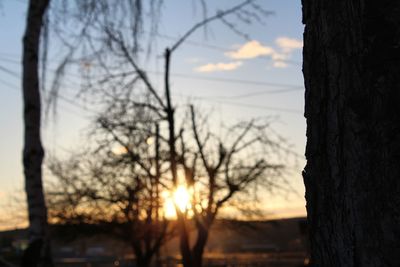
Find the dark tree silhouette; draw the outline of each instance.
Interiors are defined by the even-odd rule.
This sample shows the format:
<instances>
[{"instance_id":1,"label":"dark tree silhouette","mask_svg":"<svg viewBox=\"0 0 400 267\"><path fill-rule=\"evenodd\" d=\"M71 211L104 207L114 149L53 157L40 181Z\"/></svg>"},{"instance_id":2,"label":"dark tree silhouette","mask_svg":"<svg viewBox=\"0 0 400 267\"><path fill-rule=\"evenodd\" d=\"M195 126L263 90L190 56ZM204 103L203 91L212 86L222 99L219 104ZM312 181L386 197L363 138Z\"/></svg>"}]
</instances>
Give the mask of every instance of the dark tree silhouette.
<instances>
[{"instance_id":1,"label":"dark tree silhouette","mask_svg":"<svg viewBox=\"0 0 400 267\"><path fill-rule=\"evenodd\" d=\"M172 189L178 189L180 182L178 173L180 168L184 170L185 182L186 186L192 189L197 185L206 185L196 198L192 199L193 220L188 215L188 210L182 211L176 206L177 224L178 229L182 262L185 267L197 267L202 265L203 253L211 227L220 209L237 195L244 192L254 185L261 184L263 180L269 189L276 188L278 183L271 178L277 178L284 166L281 161L277 163L262 155L266 150L257 155L247 153L252 150L257 151L266 149L276 148L276 152L290 152L284 148L285 144L280 147L277 141L265 136L269 129L269 125L259 125L253 122L239 124L235 130L239 130L239 133L232 132L235 140L221 139L212 131L205 133L204 140L200 139L193 106L191 110L190 121L192 135L182 134L188 132L185 126L177 130L176 121L176 108L171 97L170 76L170 67L172 55L195 31L214 21L220 20L224 21L225 17L241 11L248 6L255 8L253 1L244 1L228 9L219 12L195 24L172 45L165 49L164 57L165 61L164 76L165 99L159 95L158 91L153 84L130 51L129 43L125 41L123 32L114 27L105 28L109 47L114 53L131 67L133 71L120 73L116 75L109 75L98 83L96 89L105 82L116 78L120 80L133 75L133 81L141 81L151 98L152 102L140 103L136 101L136 105L147 107L166 121L168 135L167 139ZM194 240L190 239L190 229L195 230L196 236ZM197 144L188 151L184 148L192 142ZM255 13L249 13L249 19L253 18ZM189 226L194 220L195 228ZM177 152L180 144L181 151ZM235 27L229 23L228 27ZM184 121L182 125L189 124Z\"/></svg>"},{"instance_id":2,"label":"dark tree silhouette","mask_svg":"<svg viewBox=\"0 0 400 267\"><path fill-rule=\"evenodd\" d=\"M25 189L27 197L29 221L29 246L25 252L22 261L22 266L32 267L39 266L52 266L48 238L47 211L44 196L42 182L42 163L44 155L40 134L41 116L41 100L39 88L39 76L38 72L40 39L44 17L49 4L50 0L41 0L35 1L29 1L25 33L23 40L23 76L22 81L23 93L24 139L23 160L25 180Z\"/></svg>"},{"instance_id":3,"label":"dark tree silhouette","mask_svg":"<svg viewBox=\"0 0 400 267\"><path fill-rule=\"evenodd\" d=\"M143 108L135 106L127 96L119 101L112 103L108 109L97 118L94 129L91 135L92 147L87 149L82 153L73 155L66 161L53 158L48 161L48 166L57 181L49 185L48 197L50 220L59 224L74 225L91 225L104 228L103 232L124 241L131 248L135 258L137 266L147 267L151 264L161 247L174 233L174 228L163 215L163 207L164 203L161 198L160 191L165 191L165 180L164 176L166 169L162 155L166 153L160 149L158 125Z\"/></svg>"},{"instance_id":4,"label":"dark tree silhouette","mask_svg":"<svg viewBox=\"0 0 400 267\"><path fill-rule=\"evenodd\" d=\"M204 250L208 240L211 228L222 210L227 207L232 209L241 208L235 202L242 200L250 203L257 201L257 194L262 190L277 190L284 182L283 173L286 167L288 157L284 158L278 155L291 153L285 149L285 144L279 137L275 135L269 124L261 121L253 120L241 122L228 128L226 135L220 136L212 129L204 125L204 120L200 120L196 115L195 109L191 105L190 110L191 127L187 130L181 129L177 139L180 143L177 159L178 165L183 167L186 185L192 190L191 207L192 216L188 216L188 212L181 212L177 207L178 222L180 238L181 252L185 266L202 267ZM247 205L248 213L256 211L256 205ZM190 230L196 234L190 237ZM189 131L190 135L185 135L184 131ZM192 221L194 226L190 226Z\"/></svg>"},{"instance_id":5,"label":"dark tree silhouette","mask_svg":"<svg viewBox=\"0 0 400 267\"><path fill-rule=\"evenodd\" d=\"M337 1L309 0L303 2L303 21L305 25L304 42L304 58L303 69L305 81L305 115L307 119L307 143L306 152L307 164L303 174L306 191L308 218L311 246L311 266L400 266L400 167L399 163L400 147L400 74L400 1Z\"/></svg>"},{"instance_id":6,"label":"dark tree silhouette","mask_svg":"<svg viewBox=\"0 0 400 267\"><path fill-rule=\"evenodd\" d=\"M231 204L230 201L250 188L264 183L269 190L277 185L272 178L276 178L284 166L270 150L283 152L285 148L278 145L281 140L269 130L269 125L254 121L238 124L231 128L231 139L219 136L205 127L199 120L193 107L179 129L176 122L181 118L171 96L170 79L170 65L171 57L184 42L197 30L214 21L220 21L236 32L240 33L234 24L227 22L228 15L236 15L248 22L258 18L258 14L266 15L271 14L255 4L255 1L248 0L223 11L219 11L195 24L165 51L165 73L164 80L165 98L155 86L142 67L138 59L136 42L130 37L129 26L123 27L111 20L93 20L94 26L92 30L105 38L94 38L98 35L87 34L91 30L85 30L86 42L91 44L90 56L81 60L89 63L93 77L86 77L88 82L87 93L98 92L107 96L100 96L100 102L109 97L108 104L115 105L125 100L133 108L144 108L158 118L160 124L165 127L160 134L160 139L167 148L163 159L169 166L169 190L174 191L183 183L198 193L192 200L193 217L189 216L188 210L182 211L176 206L181 250L184 267L201 266L203 253L211 226L222 206ZM115 117L108 125L112 131L128 125L116 123ZM197 235L196 240L190 240L189 230L195 230ZM147 97L144 102L139 97L141 90ZM100 197L96 194L89 197L95 199ZM126 153L136 159L136 154ZM130 144L121 144L128 149ZM121 135L116 134L114 138L119 139ZM117 116L124 116L123 112Z\"/></svg>"}]
</instances>

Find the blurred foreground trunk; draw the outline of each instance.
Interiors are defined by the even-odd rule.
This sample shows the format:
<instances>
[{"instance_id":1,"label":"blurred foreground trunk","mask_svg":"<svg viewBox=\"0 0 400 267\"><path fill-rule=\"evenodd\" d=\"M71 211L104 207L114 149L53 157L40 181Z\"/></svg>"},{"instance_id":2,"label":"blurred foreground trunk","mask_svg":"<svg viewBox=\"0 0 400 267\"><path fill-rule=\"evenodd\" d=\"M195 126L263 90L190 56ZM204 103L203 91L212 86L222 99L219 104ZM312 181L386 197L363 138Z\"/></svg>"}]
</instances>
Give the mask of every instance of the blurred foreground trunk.
<instances>
[{"instance_id":1,"label":"blurred foreground trunk","mask_svg":"<svg viewBox=\"0 0 400 267\"><path fill-rule=\"evenodd\" d=\"M24 253L21 266L27 267L44 266L52 266L52 262L50 252L50 247L48 235L47 212L44 196L42 182L42 163L44 155L44 151L41 142L40 134L41 116L41 101L39 87L38 66L40 39L44 16L50 0L31 0L28 7L25 34L23 40L23 96L24 106L23 110L24 122L24 139L23 160L25 180L25 187L27 198L29 221L29 245Z\"/></svg>"},{"instance_id":2,"label":"blurred foreground trunk","mask_svg":"<svg viewBox=\"0 0 400 267\"><path fill-rule=\"evenodd\" d=\"M303 21L306 25L304 36L304 60L303 69L305 81L305 114L307 121L307 142L306 153L307 163L303 175L305 184L311 249L311 266L331 267L376 266L400 266L400 84L400 1L322 0L303 0Z\"/></svg>"},{"instance_id":3,"label":"blurred foreground trunk","mask_svg":"<svg viewBox=\"0 0 400 267\"><path fill-rule=\"evenodd\" d=\"M198 234L195 246L194 247L192 252L193 254L193 260L194 262L193 267L202 267L203 263L203 256L205 247L207 243L209 232L209 230L204 227L200 227L199 226L197 235Z\"/></svg>"}]
</instances>

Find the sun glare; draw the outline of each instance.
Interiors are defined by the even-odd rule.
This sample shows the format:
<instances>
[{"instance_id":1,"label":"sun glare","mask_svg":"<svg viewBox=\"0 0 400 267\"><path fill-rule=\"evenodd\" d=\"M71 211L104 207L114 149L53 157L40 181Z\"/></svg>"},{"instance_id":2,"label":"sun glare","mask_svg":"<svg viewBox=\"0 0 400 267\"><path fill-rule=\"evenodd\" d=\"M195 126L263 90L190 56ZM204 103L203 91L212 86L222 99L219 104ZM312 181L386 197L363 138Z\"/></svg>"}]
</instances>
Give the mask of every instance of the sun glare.
<instances>
[{"instance_id":1,"label":"sun glare","mask_svg":"<svg viewBox=\"0 0 400 267\"><path fill-rule=\"evenodd\" d=\"M115 146L112 148L112 152L113 154L118 156L126 154L128 151L126 147L118 145L119 146Z\"/></svg>"},{"instance_id":2,"label":"sun glare","mask_svg":"<svg viewBox=\"0 0 400 267\"><path fill-rule=\"evenodd\" d=\"M176 205L177 205L181 212L184 212L190 205L190 195L186 187L182 186L179 186L175 191L173 195L173 198Z\"/></svg>"},{"instance_id":3,"label":"sun glare","mask_svg":"<svg viewBox=\"0 0 400 267\"><path fill-rule=\"evenodd\" d=\"M177 188L173 193L168 194L168 193L164 194L164 208L165 216L168 218L176 218L176 214L175 205L182 212L184 212L191 207L190 201L191 197L190 193L186 187L182 185L181 185L177 187Z\"/></svg>"}]
</instances>

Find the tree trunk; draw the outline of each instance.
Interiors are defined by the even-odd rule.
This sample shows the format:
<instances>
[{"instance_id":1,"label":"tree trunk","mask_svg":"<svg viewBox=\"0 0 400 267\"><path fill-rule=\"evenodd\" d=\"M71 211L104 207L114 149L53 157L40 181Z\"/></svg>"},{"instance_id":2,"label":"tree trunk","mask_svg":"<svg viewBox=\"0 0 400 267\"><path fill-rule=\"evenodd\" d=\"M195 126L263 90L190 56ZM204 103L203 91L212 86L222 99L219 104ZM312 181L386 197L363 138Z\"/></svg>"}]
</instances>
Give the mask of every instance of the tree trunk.
<instances>
[{"instance_id":1,"label":"tree trunk","mask_svg":"<svg viewBox=\"0 0 400 267\"><path fill-rule=\"evenodd\" d=\"M149 267L151 262L150 259L149 259L145 257L142 257L138 258L137 256L136 261L136 266L139 267Z\"/></svg>"},{"instance_id":2,"label":"tree trunk","mask_svg":"<svg viewBox=\"0 0 400 267\"><path fill-rule=\"evenodd\" d=\"M172 180L174 188L177 188L178 184L177 164L176 151L175 121L174 118L174 110L171 99L169 83L170 65L171 50L168 47L165 51L165 77L164 75L165 83L165 94L167 105L165 110L167 118L169 135L168 139L169 151L170 171L171 169ZM176 206L175 206L177 217L178 228L180 239L179 241L180 245L180 250L182 258L182 262L184 267L192 267L192 257L190 249L189 235L188 230L186 224L186 219Z\"/></svg>"},{"instance_id":3,"label":"tree trunk","mask_svg":"<svg viewBox=\"0 0 400 267\"><path fill-rule=\"evenodd\" d=\"M25 34L23 40L23 92L24 108L23 112L24 116L24 141L23 160L25 180L25 188L27 196L29 220L29 246L23 255L22 265L31 267L38 266L52 266L51 262L50 249L48 239L47 212L42 185L42 163L44 155L44 151L41 142L40 134L41 114L41 102L39 88L38 68L39 48L43 17L49 4L49 0L30 0L29 5Z\"/></svg>"},{"instance_id":4,"label":"tree trunk","mask_svg":"<svg viewBox=\"0 0 400 267\"><path fill-rule=\"evenodd\" d=\"M208 239L209 231L207 227L201 226L197 226L197 237L194 246L190 249L189 242L189 238L188 229L185 227L179 230L180 232L180 251L182 258L182 265L185 267L201 267L203 260L204 249Z\"/></svg>"},{"instance_id":5,"label":"tree trunk","mask_svg":"<svg viewBox=\"0 0 400 267\"><path fill-rule=\"evenodd\" d=\"M200 227L199 229L198 227L198 234L195 246L194 246L192 251L193 257L193 267L201 267L202 265L203 256L204 252L204 249L208 239L208 235L209 233L208 229L204 227Z\"/></svg>"},{"instance_id":6,"label":"tree trunk","mask_svg":"<svg viewBox=\"0 0 400 267\"><path fill-rule=\"evenodd\" d=\"M307 143L306 152L307 164L303 174L306 191L307 208L310 237L312 266L334 267L343 266L400 266L400 90L400 1L322 0L303 0L303 21L305 25L303 57L304 56L303 70L306 90L305 97L305 116L307 120Z\"/></svg>"},{"instance_id":7,"label":"tree trunk","mask_svg":"<svg viewBox=\"0 0 400 267\"><path fill-rule=\"evenodd\" d=\"M132 244L132 250L135 256L135 258L136 266L141 267L148 267L148 263L146 263L146 258L143 252L141 244L138 238L135 236L132 241L131 246Z\"/></svg>"},{"instance_id":8,"label":"tree trunk","mask_svg":"<svg viewBox=\"0 0 400 267\"><path fill-rule=\"evenodd\" d=\"M190 236L189 231L187 227L186 222L183 216L183 215L178 212L177 213L177 217L178 215L177 221L178 225L179 237L180 237L179 244L180 252L182 259L182 263L184 267L193 267L193 260L191 251L190 246L189 238Z\"/></svg>"}]
</instances>

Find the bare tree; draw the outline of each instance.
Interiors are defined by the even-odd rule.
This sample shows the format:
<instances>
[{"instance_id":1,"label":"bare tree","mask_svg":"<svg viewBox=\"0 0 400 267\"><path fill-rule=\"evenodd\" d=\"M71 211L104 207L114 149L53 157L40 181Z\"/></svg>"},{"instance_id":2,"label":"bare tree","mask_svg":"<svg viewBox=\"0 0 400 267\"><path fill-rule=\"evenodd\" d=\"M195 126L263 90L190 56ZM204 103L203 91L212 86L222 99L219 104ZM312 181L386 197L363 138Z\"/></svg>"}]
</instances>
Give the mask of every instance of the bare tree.
<instances>
[{"instance_id":1,"label":"bare tree","mask_svg":"<svg viewBox=\"0 0 400 267\"><path fill-rule=\"evenodd\" d=\"M204 250L210 230L220 210L226 207L235 208L234 200L240 195L249 201L256 201L259 190L274 190L283 185L283 173L287 158L281 158L277 155L286 155L290 151L285 151L284 143L280 143L279 138L271 131L269 122L262 122L254 120L239 123L229 128L226 136L219 136L208 127L204 122L199 126L194 107L190 106L191 129L181 129L179 134L180 148L177 158L184 171L185 182L191 193L191 208L180 213L184 227L181 231L181 250L185 266L202 266L202 261ZM188 230L190 221L194 221L195 240L191 242Z\"/></svg>"},{"instance_id":2,"label":"bare tree","mask_svg":"<svg viewBox=\"0 0 400 267\"><path fill-rule=\"evenodd\" d=\"M160 191L165 191L163 175L166 171L165 162L160 144L158 132L158 124L151 119L143 107L137 107L131 103L129 98L125 98L119 102L115 102L96 121L95 127L92 133L93 148L81 154L73 155L68 161L61 161L54 159L49 162L49 168L57 180L49 189L49 197L50 219L56 223L104 225L108 227L107 232L126 242L130 245L135 256L137 265L145 267L149 266L162 245L173 235L174 229L168 222L163 213L163 207L164 203L161 199Z\"/></svg>"},{"instance_id":3,"label":"bare tree","mask_svg":"<svg viewBox=\"0 0 400 267\"><path fill-rule=\"evenodd\" d=\"M192 209L197 237L192 248L190 239L187 210L183 211L176 205L176 209L180 239L180 249L184 267L192 267L202 266L203 253L211 226L220 208L238 192L242 191L254 182L266 176L266 170L279 170L284 166L270 164L260 159L247 166L235 163L233 159L236 155L244 156L241 152L256 143L263 144L261 136L253 136L254 140L247 140L247 133L257 127L250 123L240 135L234 140L231 148L227 150L222 141L215 143L213 149L206 154L205 149L206 143L213 133L207 132L205 140L201 140L196 122L194 108L190 110L193 134L192 139L197 145L191 157L192 164L188 165L186 146L183 133L185 129L181 127L179 138L175 133L175 109L172 104L170 85L170 63L173 52L193 33L198 29L215 20L221 20L226 23L225 16L241 11L246 6L252 3L252 1L246 1L222 12L218 12L215 16L209 17L196 24L191 28L173 45L165 50L165 72L164 81L166 104L164 108L168 129L169 158L172 181L174 188L178 188L178 166L181 165L184 171L187 186L196 194L194 186L207 184L198 197L192 197ZM206 182L196 180L198 167L197 158L204 172L199 177L207 177ZM178 155L176 141L181 137L181 155ZM219 171L223 169L225 176L223 184L218 181L221 177ZM210 163L211 154L217 150L217 159ZM125 51L122 39L113 38ZM141 78L150 85L147 78L144 74ZM205 194L207 205L202 201ZM141 70L133 64L137 72ZM267 145L275 145L270 140ZM236 30L232 24L227 25ZM156 91L151 88L151 92Z\"/></svg>"},{"instance_id":4,"label":"bare tree","mask_svg":"<svg viewBox=\"0 0 400 267\"><path fill-rule=\"evenodd\" d=\"M165 218L161 219L166 203L160 199L160 192L171 192L183 186L190 192L190 205L182 209L181 203L176 203L177 223L182 256L186 266L201 266L204 250L210 229L220 210L227 206L235 207L233 201L240 197L252 202L257 197L254 192L260 189L273 190L282 186L282 172L284 171L285 155L289 152L276 134L270 130L270 121L260 120L239 123L226 129L226 136L218 136L206 122L196 117L195 109L192 105L188 116L184 118L176 138L176 159L177 175L175 181L170 173L170 148L168 124L161 131L151 125L162 123L164 119L160 117L138 96L125 91L124 96L113 96L108 109L97 119L92 135L93 148L81 155L73 155L69 161L61 162L53 161L49 166L57 181L51 188L49 193L50 215L53 222L102 224L113 223L116 234L131 244L138 263L146 267L165 240L172 236L174 227L168 228ZM189 240L193 230L196 234L195 240Z\"/></svg>"},{"instance_id":5,"label":"bare tree","mask_svg":"<svg viewBox=\"0 0 400 267\"><path fill-rule=\"evenodd\" d=\"M165 123L166 128L155 136L166 143L166 157L162 158L168 163L169 176L170 180L166 188L173 191L177 189L182 181L192 192L192 208L181 210L176 203L177 222L180 239L180 246L184 267L201 266L204 249L210 228L221 208L233 199L253 186L256 188L262 184L269 188L278 187L278 181L273 179L279 177L284 165L277 155L277 152L289 152L284 146L279 144L280 138L274 139L272 135L267 135L269 128L269 124L260 124L255 121L239 124L231 129L230 133L238 131L233 140L225 139L208 130L203 137L196 117L196 110L192 107L184 124L191 125L190 128L182 127L176 133L176 112L171 95L170 81L170 63L172 54L197 30L212 21L221 20L234 30L235 26L227 22L226 16L240 13L247 6L263 11L251 1L245 1L230 9L218 12L213 16L206 18L192 27L175 43L164 51L165 65L164 85L165 97L161 96L158 89L154 85L138 62L135 53L135 46L121 29L116 25L110 24L101 24L101 28L106 35L107 57L98 52L94 61L98 62L97 66L102 78L88 77L88 90L99 92L109 98L109 105L119 105L125 101L133 108L139 107L152 113L161 125ZM145 102L137 98L131 99L122 93L127 90L139 95L144 91L146 96ZM197 237L193 247L189 236L190 221L194 221ZM113 132L116 128L126 126L111 121L107 124ZM129 146L119 139L119 134L113 133L114 139L128 150ZM103 63L107 60L117 62L115 68ZM250 18L255 14L251 12L245 12ZM184 175L183 182L179 175L182 170ZM120 71L121 67L129 70ZM267 155L272 157L266 159ZM147 175L152 176L148 171ZM249 152L259 152L254 154Z\"/></svg>"}]
</instances>

